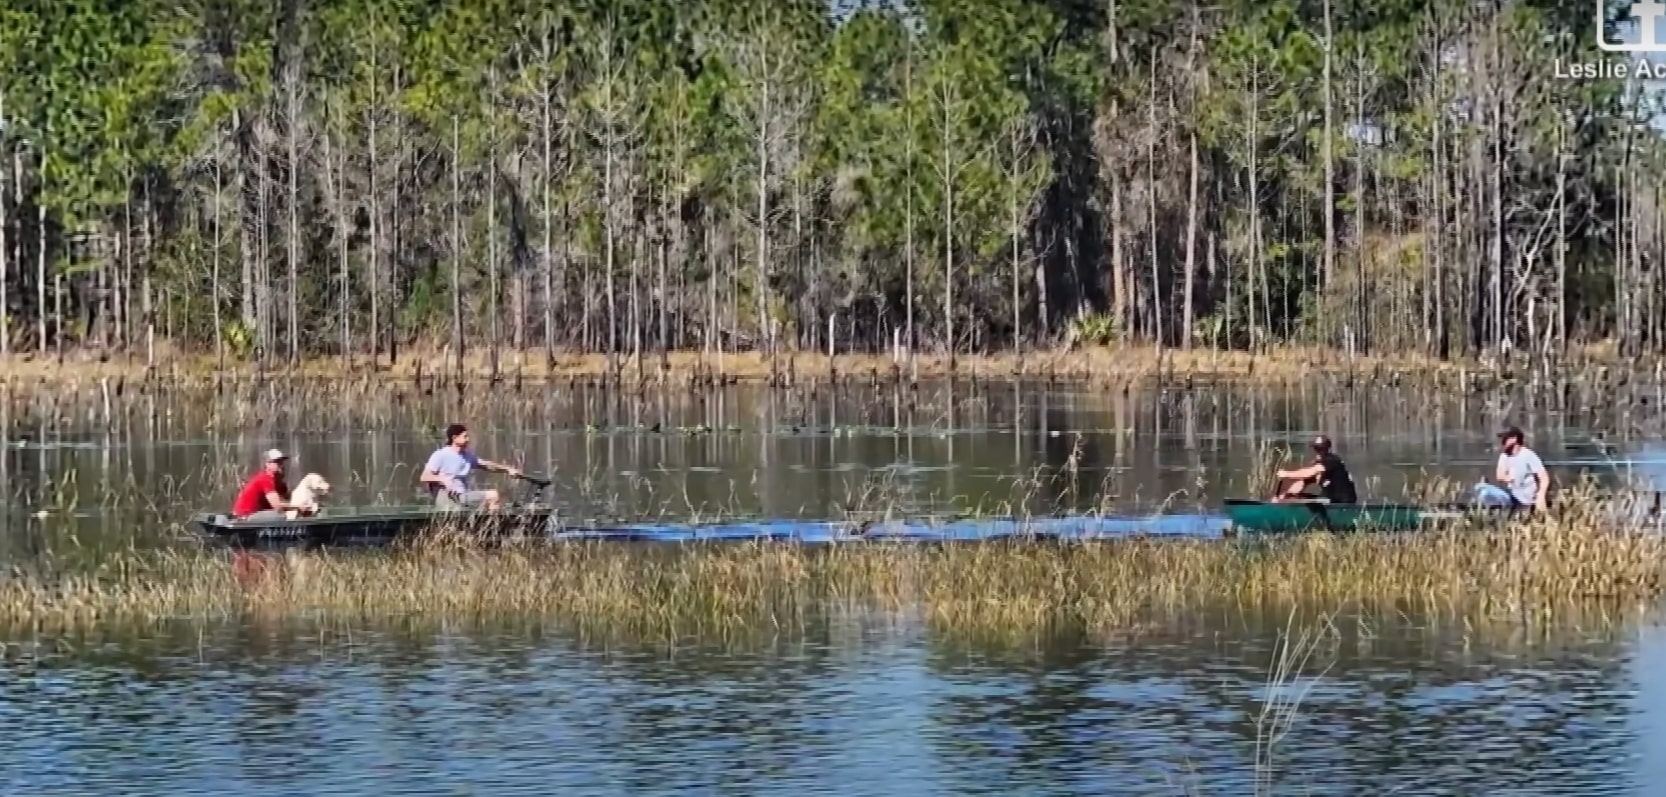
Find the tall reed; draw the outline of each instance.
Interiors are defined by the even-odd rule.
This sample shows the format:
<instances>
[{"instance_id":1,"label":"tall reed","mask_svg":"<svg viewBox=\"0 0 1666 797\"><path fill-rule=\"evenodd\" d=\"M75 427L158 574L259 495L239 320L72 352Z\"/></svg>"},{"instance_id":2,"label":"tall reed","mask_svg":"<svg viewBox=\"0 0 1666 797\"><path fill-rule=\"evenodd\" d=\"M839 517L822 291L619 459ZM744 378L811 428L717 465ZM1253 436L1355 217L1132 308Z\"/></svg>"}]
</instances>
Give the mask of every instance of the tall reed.
<instances>
[{"instance_id":1,"label":"tall reed","mask_svg":"<svg viewBox=\"0 0 1666 797\"><path fill-rule=\"evenodd\" d=\"M44 626L81 626L114 620L211 619L253 614L356 618L392 617L471 618L521 616L670 637L801 627L817 613L838 606L917 612L937 628L992 632L1042 628L1062 621L1107 630L1214 605L1394 605L1453 616L1543 620L1598 605L1618 614L1640 611L1666 592L1666 538L1645 524L1619 520L1596 502L1567 501L1557 515L1495 528L1463 528L1407 534L1303 535L1277 539L1197 540L1130 539L1077 544L1024 542L929 546L871 542L812 547L784 543L704 544L662 547L609 543L532 544L490 548L435 542L370 553L300 554L231 563L226 553L205 549L126 552L85 573L56 569L49 562L14 569L0 584L0 622Z\"/></svg>"}]
</instances>

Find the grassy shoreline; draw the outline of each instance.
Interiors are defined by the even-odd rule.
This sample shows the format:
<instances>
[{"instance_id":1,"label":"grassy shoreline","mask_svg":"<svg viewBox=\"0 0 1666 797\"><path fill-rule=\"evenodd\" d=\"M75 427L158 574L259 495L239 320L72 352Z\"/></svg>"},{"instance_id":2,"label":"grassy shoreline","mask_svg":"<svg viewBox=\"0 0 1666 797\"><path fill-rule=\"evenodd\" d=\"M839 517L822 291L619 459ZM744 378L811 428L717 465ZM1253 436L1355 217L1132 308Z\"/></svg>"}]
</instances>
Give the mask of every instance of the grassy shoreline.
<instances>
[{"instance_id":1,"label":"grassy shoreline","mask_svg":"<svg viewBox=\"0 0 1666 797\"><path fill-rule=\"evenodd\" d=\"M1330 348L1287 346L1260 353L1206 349L1160 351L1150 346L1120 346L957 355L952 373L948 357L939 352L918 352L911 363L886 354L848 353L829 358L825 352L793 351L779 353L773 361L765 354L750 351L713 354L697 351L671 352L662 360L658 354L619 358L619 381L626 383L672 381L768 382L773 376L778 383L822 381L836 376L847 379L940 379L949 376L990 379L1037 378L1096 380L1126 380L1161 377L1287 381L1316 373L1426 376L1449 375L1480 367L1464 360L1442 361L1419 354L1363 355L1354 357ZM144 378L188 382L251 377L261 373L258 363L228 360L223 371L213 355L160 349L150 369L142 352L105 356L89 351L66 353L61 363L54 355L16 354L0 359L0 372L10 381L51 383ZM396 365L383 358L373 366L368 357L313 356L292 368L280 360L272 361L266 375L315 379L409 379L450 375L455 365L445 348L416 346L402 351ZM551 363L541 349L500 352L498 374L505 380L539 381L596 380L611 374L606 355L558 352ZM489 355L482 347L469 350L462 370L469 381L491 378Z\"/></svg>"},{"instance_id":2,"label":"grassy shoreline","mask_svg":"<svg viewBox=\"0 0 1666 797\"><path fill-rule=\"evenodd\" d=\"M89 573L17 568L0 580L0 625L66 630L122 621L219 620L255 616L356 620L400 618L465 621L496 617L541 618L584 629L670 639L802 628L830 606L917 613L935 629L974 633L1025 633L1068 622L1102 633L1139 627L1155 618L1226 605L1374 605L1479 620L1546 621L1598 605L1605 616L1641 615L1666 595L1666 539L1649 523L1619 524L1603 515L1594 502L1565 501L1556 516L1496 529L1465 529L1404 535L1307 535L1261 540L1122 540L1083 544L1006 543L936 546L857 544L820 548L768 543L651 548L605 543L575 543L494 549L435 543L372 553L288 554L237 563L225 551L128 551Z\"/></svg>"}]
</instances>

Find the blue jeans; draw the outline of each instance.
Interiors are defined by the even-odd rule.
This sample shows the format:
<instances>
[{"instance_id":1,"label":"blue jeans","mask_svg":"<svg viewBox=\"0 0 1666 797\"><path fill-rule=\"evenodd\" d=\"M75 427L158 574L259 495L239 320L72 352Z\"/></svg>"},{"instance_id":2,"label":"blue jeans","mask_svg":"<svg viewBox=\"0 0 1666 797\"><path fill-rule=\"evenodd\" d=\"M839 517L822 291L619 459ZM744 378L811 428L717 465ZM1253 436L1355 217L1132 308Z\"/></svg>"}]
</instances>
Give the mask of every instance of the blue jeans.
<instances>
[{"instance_id":1,"label":"blue jeans","mask_svg":"<svg viewBox=\"0 0 1666 797\"><path fill-rule=\"evenodd\" d=\"M1493 484L1481 483L1475 487L1475 503L1480 506L1506 508L1526 508L1526 506L1517 500L1515 496L1503 488Z\"/></svg>"}]
</instances>

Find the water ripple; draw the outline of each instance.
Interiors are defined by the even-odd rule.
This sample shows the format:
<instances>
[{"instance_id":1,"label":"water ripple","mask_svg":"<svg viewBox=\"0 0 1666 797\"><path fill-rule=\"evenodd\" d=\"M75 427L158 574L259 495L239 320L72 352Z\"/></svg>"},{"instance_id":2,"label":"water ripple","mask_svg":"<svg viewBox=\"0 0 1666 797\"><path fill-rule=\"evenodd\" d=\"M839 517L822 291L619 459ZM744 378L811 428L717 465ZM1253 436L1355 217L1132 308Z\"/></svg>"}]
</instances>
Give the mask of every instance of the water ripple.
<instances>
[{"instance_id":1,"label":"water ripple","mask_svg":"<svg viewBox=\"0 0 1666 797\"><path fill-rule=\"evenodd\" d=\"M839 793L843 795L1026 794L1241 794L1253 789L1259 714L1277 629L1248 629L1235 639L1203 632L1157 634L1137 647L1110 649L1061 642L1022 652L957 647L916 627L806 639L751 651L599 649L538 632L508 630L443 636L360 630L349 648L305 628L226 628L205 635L170 628L134 641L78 642L73 652L11 657L0 671L0 720L8 730L0 781L17 794L503 794ZM1639 716L1660 723L1660 697L1638 694L1627 642L1591 640L1572 649L1515 660L1403 628L1379 633L1368 652L1339 656L1313 683L1273 762L1279 791L1306 794L1638 794Z\"/></svg>"}]
</instances>

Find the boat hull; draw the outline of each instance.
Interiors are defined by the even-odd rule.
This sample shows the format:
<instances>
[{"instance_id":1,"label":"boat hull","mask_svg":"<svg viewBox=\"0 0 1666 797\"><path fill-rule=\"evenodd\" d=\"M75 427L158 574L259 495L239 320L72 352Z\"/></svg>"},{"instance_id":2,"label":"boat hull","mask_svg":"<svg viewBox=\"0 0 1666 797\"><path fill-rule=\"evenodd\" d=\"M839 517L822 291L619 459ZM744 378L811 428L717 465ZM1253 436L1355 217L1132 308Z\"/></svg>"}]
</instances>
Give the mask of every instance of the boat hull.
<instances>
[{"instance_id":1,"label":"boat hull","mask_svg":"<svg viewBox=\"0 0 1666 797\"><path fill-rule=\"evenodd\" d=\"M208 538L245 547L275 545L339 545L384 543L441 529L474 536L507 537L544 534L554 521L548 508L513 509L492 513L447 511L424 507L359 512L349 511L281 521L239 521L222 514L199 514L191 520L199 532Z\"/></svg>"},{"instance_id":2,"label":"boat hull","mask_svg":"<svg viewBox=\"0 0 1666 797\"><path fill-rule=\"evenodd\" d=\"M1244 499L1228 499L1225 510L1234 527L1244 532L1270 534L1322 531L1342 532L1368 530L1377 531L1411 531L1432 522L1448 520L1463 516L1464 512L1451 508L1385 503L1335 504L1322 501L1304 501L1272 502Z\"/></svg>"},{"instance_id":3,"label":"boat hull","mask_svg":"<svg viewBox=\"0 0 1666 797\"><path fill-rule=\"evenodd\" d=\"M708 523L563 521L550 509L512 509L492 515L448 515L424 509L394 510L378 509L360 511L333 509L315 518L260 523L234 522L221 515L197 515L192 524L207 538L244 547L375 545L422 535L449 520L473 538L661 543L666 544L776 541L809 544L869 543L874 544L916 544L1000 542L1080 542L1146 536L1214 536L1225 530L1224 521L1196 516L1122 517L1096 516L937 518L894 519L870 522L847 520L741 519Z\"/></svg>"}]
</instances>

